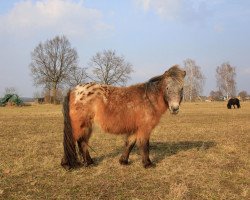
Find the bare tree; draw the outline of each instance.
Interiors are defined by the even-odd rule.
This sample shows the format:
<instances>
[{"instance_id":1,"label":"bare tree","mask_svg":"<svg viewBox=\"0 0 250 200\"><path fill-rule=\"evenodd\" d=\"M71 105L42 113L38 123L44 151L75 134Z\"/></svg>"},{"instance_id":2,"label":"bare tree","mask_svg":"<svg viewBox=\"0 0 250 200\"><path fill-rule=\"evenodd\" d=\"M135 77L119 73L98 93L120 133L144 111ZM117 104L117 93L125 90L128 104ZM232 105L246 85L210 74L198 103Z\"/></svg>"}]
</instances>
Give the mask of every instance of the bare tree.
<instances>
[{"instance_id":1,"label":"bare tree","mask_svg":"<svg viewBox=\"0 0 250 200\"><path fill-rule=\"evenodd\" d=\"M78 56L76 50L72 48L70 43L65 36L59 37L61 36L56 36L56 37L43 43L41 43L35 48L31 54L31 58L32 60L30 64L31 72L34 82L37 85L49 86L52 91L54 104L57 100L57 90L60 84L67 81L71 72L74 71L77 66L78 62Z\"/></svg>"},{"instance_id":2,"label":"bare tree","mask_svg":"<svg viewBox=\"0 0 250 200\"><path fill-rule=\"evenodd\" d=\"M90 62L89 64L93 69L93 73L95 76L94 81L110 85L125 85L128 80L130 77L131 72L133 72L132 65L128 62L126 62L124 57L122 56L117 56L115 51L109 50L104 50L103 52L99 52L94 56L92 57Z\"/></svg>"},{"instance_id":3,"label":"bare tree","mask_svg":"<svg viewBox=\"0 0 250 200\"><path fill-rule=\"evenodd\" d=\"M86 68L82 68L76 67L70 74L68 78L67 83L70 87L73 87L81 83L87 82L86 81L88 77L86 70Z\"/></svg>"},{"instance_id":4,"label":"bare tree","mask_svg":"<svg viewBox=\"0 0 250 200\"><path fill-rule=\"evenodd\" d=\"M236 94L236 80L235 82L236 72L235 67L231 66L228 61L224 63L222 63L220 67L219 65L216 69L216 72L217 86L219 90L220 91L225 95L228 100L229 98L229 96L235 96Z\"/></svg>"},{"instance_id":5,"label":"bare tree","mask_svg":"<svg viewBox=\"0 0 250 200\"><path fill-rule=\"evenodd\" d=\"M238 96L243 100L241 101L245 101L248 96L248 93L245 91L241 91L242 92L239 92Z\"/></svg>"},{"instance_id":6,"label":"bare tree","mask_svg":"<svg viewBox=\"0 0 250 200\"><path fill-rule=\"evenodd\" d=\"M202 73L200 67L196 64L194 60L190 59L186 59L185 61L184 59L184 68L186 72L186 75L184 87L184 99L186 100L193 101L201 96L201 94L202 94L205 81L205 77Z\"/></svg>"},{"instance_id":7,"label":"bare tree","mask_svg":"<svg viewBox=\"0 0 250 200\"><path fill-rule=\"evenodd\" d=\"M8 87L6 88L5 89L4 95L5 93L5 95L8 94L18 94L17 89L14 87Z\"/></svg>"}]
</instances>

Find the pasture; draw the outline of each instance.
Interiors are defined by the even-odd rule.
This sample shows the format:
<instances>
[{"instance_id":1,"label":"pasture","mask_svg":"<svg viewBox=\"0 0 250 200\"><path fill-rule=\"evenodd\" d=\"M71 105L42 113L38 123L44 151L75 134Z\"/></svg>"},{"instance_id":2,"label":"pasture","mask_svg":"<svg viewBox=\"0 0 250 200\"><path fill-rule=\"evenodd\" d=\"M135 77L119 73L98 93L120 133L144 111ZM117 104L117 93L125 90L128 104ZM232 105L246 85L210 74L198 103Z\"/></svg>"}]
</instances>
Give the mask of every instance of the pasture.
<instances>
[{"instance_id":1,"label":"pasture","mask_svg":"<svg viewBox=\"0 0 250 200\"><path fill-rule=\"evenodd\" d=\"M136 147L131 153L129 166L121 166L118 161L122 151L124 143L123 136L104 134L97 130L90 139L90 145L94 150L89 149L95 163L93 166L72 171L66 171L59 165L63 154L62 137L63 121L62 117L61 106L47 105L35 105L24 107L0 107L0 199L128 199L235 199L249 199L250 171L249 155L250 117L250 102L241 102L241 109L226 109L227 102L213 102L211 103L183 103L179 115L170 115L168 111L162 118L160 123L153 131L150 143L150 159L156 164L156 168L144 169L141 163L141 158Z\"/></svg>"}]
</instances>

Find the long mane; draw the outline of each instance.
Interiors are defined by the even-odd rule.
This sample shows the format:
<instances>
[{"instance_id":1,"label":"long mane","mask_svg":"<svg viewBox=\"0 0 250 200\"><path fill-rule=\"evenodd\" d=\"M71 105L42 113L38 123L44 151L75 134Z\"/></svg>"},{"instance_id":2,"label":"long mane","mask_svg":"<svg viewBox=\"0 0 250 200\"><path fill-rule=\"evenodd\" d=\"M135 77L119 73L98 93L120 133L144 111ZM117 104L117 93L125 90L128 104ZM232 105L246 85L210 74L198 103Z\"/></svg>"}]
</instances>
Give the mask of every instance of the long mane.
<instances>
[{"instance_id":1,"label":"long mane","mask_svg":"<svg viewBox=\"0 0 250 200\"><path fill-rule=\"evenodd\" d=\"M184 78L183 78L186 74L186 72L181 70L178 66L179 65L175 65L172 67L166 72L168 77L170 77L174 80L181 84L183 84L184 80Z\"/></svg>"}]
</instances>

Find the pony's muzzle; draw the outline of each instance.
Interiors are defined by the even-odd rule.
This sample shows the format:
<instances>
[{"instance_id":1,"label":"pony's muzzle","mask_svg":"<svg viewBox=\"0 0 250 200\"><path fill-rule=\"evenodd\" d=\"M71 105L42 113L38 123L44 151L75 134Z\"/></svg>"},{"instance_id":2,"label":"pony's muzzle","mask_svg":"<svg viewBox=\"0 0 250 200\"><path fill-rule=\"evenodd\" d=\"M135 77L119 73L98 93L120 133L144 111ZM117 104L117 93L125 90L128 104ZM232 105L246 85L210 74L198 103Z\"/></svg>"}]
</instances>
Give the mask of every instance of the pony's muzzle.
<instances>
[{"instance_id":1,"label":"pony's muzzle","mask_svg":"<svg viewBox=\"0 0 250 200\"><path fill-rule=\"evenodd\" d=\"M171 114L178 114L179 110L179 105L172 105L171 107L170 105L170 110Z\"/></svg>"}]
</instances>

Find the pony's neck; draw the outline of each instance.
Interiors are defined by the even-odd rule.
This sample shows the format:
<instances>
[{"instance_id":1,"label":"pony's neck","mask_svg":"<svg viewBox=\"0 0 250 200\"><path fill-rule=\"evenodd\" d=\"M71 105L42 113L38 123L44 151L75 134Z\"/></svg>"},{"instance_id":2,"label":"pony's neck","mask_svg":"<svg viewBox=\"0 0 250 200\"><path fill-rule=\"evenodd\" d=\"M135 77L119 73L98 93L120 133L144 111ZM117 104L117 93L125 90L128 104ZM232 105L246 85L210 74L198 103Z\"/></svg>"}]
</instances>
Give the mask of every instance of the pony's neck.
<instances>
[{"instance_id":1,"label":"pony's neck","mask_svg":"<svg viewBox=\"0 0 250 200\"><path fill-rule=\"evenodd\" d=\"M168 105L166 101L164 100L164 96L162 86L160 82L154 82L152 83L148 82L144 84L146 99L147 97L151 104L153 106L157 113L162 114L168 109Z\"/></svg>"}]
</instances>

